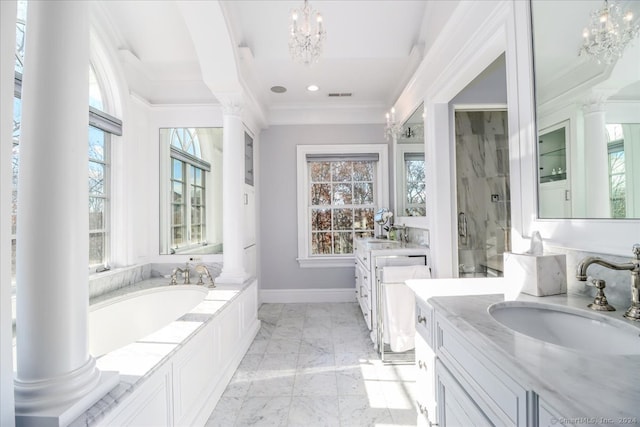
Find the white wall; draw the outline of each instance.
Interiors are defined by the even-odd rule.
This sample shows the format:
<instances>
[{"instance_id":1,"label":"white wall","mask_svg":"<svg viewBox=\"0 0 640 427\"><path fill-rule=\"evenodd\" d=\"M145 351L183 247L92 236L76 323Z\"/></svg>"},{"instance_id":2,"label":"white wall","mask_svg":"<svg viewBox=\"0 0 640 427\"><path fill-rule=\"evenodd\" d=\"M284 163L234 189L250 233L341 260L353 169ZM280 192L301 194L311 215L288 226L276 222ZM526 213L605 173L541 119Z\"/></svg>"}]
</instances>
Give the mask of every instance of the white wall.
<instances>
[{"instance_id":1,"label":"white wall","mask_svg":"<svg viewBox=\"0 0 640 427\"><path fill-rule=\"evenodd\" d=\"M0 202L0 425L9 427L14 425L15 421L13 388L12 329L11 288L11 217L12 165L11 160L13 123L12 119L14 82L15 24L17 13L16 3L12 1L1 1L0 6L0 136Z\"/></svg>"},{"instance_id":2,"label":"white wall","mask_svg":"<svg viewBox=\"0 0 640 427\"><path fill-rule=\"evenodd\" d=\"M296 145L341 144L356 144L389 143L384 139L383 125L283 125L271 127L260 134L260 151L257 160L260 185L259 203L260 207L260 246L259 250L260 264L259 274L261 289L314 289L351 288L355 286L354 277L354 267L342 268L300 268L296 259L297 255Z\"/></svg>"}]
</instances>

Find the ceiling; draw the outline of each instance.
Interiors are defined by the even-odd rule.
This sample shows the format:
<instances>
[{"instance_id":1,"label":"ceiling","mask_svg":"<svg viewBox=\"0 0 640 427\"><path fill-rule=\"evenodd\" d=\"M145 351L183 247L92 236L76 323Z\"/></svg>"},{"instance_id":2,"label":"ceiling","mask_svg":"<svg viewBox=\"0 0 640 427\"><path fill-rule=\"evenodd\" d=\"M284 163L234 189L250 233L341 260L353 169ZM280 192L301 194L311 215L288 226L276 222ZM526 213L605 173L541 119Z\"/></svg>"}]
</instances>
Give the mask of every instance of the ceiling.
<instances>
[{"instance_id":1,"label":"ceiling","mask_svg":"<svg viewBox=\"0 0 640 427\"><path fill-rule=\"evenodd\" d=\"M354 108L386 111L394 103L422 60L433 29L426 10L453 10L458 1L432 2L425 0L311 0L310 5L322 14L327 35L323 55L317 64L306 66L291 61L288 50L288 35L292 8L302 8L303 1L271 0L220 1L236 53L236 64L242 83L268 117L274 111ZM130 89L152 104L183 103L212 103L216 99L202 80L199 58L177 1L100 1L100 9L111 29L111 37L115 42ZM288 91L277 95L269 89L273 86L284 86ZM351 93L349 97L329 97L328 93ZM305 89L310 84L318 85L320 90L312 93Z\"/></svg>"}]
</instances>

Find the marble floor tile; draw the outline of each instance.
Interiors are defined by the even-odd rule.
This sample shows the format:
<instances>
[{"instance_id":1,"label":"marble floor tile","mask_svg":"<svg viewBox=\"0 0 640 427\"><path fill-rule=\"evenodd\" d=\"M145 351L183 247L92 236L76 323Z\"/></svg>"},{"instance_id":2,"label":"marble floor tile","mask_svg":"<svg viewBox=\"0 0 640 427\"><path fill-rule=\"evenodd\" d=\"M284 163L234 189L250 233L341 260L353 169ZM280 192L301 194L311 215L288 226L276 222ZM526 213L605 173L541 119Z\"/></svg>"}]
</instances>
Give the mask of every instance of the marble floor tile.
<instances>
[{"instance_id":1,"label":"marble floor tile","mask_svg":"<svg viewBox=\"0 0 640 427\"><path fill-rule=\"evenodd\" d=\"M416 372L413 365L384 365L374 349L358 304L352 303L330 303L326 304L263 304L258 311L263 325L207 421L207 426L290 426L294 427L335 426L345 427L368 426L414 426L417 420L415 405L416 390L415 383Z\"/></svg>"},{"instance_id":2,"label":"marble floor tile","mask_svg":"<svg viewBox=\"0 0 640 427\"><path fill-rule=\"evenodd\" d=\"M336 375L334 370L330 368L331 369L318 372L305 373L303 372L296 373L293 391L293 396L338 396L337 390Z\"/></svg>"},{"instance_id":3,"label":"marble floor tile","mask_svg":"<svg viewBox=\"0 0 640 427\"><path fill-rule=\"evenodd\" d=\"M336 396L315 396L311 397L303 396L292 396L291 406L289 412L288 427L327 427L340 426L338 400Z\"/></svg>"},{"instance_id":4,"label":"marble floor tile","mask_svg":"<svg viewBox=\"0 0 640 427\"><path fill-rule=\"evenodd\" d=\"M277 326L273 331L271 338L276 339L301 339L303 334L303 329L302 327L287 325L283 325L281 326Z\"/></svg>"},{"instance_id":5,"label":"marble floor tile","mask_svg":"<svg viewBox=\"0 0 640 427\"><path fill-rule=\"evenodd\" d=\"M303 337L300 344L299 354L334 354L334 346L332 338L307 338Z\"/></svg>"},{"instance_id":6,"label":"marble floor tile","mask_svg":"<svg viewBox=\"0 0 640 427\"><path fill-rule=\"evenodd\" d=\"M248 397L243 403L236 420L236 426L261 426L269 427L286 426L291 402L291 397Z\"/></svg>"},{"instance_id":7,"label":"marble floor tile","mask_svg":"<svg viewBox=\"0 0 640 427\"><path fill-rule=\"evenodd\" d=\"M207 427L223 427L232 426L235 424L238 413L239 413L243 403L243 398L237 397L227 397L223 396L219 400L214 410L204 426Z\"/></svg>"},{"instance_id":8,"label":"marble floor tile","mask_svg":"<svg viewBox=\"0 0 640 427\"><path fill-rule=\"evenodd\" d=\"M269 343L269 339L260 339L256 338L250 346L248 350L247 349L247 354L257 354L261 355L264 354Z\"/></svg>"},{"instance_id":9,"label":"marble floor tile","mask_svg":"<svg viewBox=\"0 0 640 427\"><path fill-rule=\"evenodd\" d=\"M280 339L272 338L269 342L266 348L265 353L270 354L298 354L300 346L300 339Z\"/></svg>"},{"instance_id":10,"label":"marble floor tile","mask_svg":"<svg viewBox=\"0 0 640 427\"><path fill-rule=\"evenodd\" d=\"M341 425L353 427L359 426L368 427L378 425L391 425L392 421L391 414L388 408L382 405L378 406L370 404L368 396L339 396L338 400Z\"/></svg>"},{"instance_id":11,"label":"marble floor tile","mask_svg":"<svg viewBox=\"0 0 640 427\"><path fill-rule=\"evenodd\" d=\"M251 383L247 391L246 397L258 397L256 396L266 397L291 396L293 393L295 374L287 374L289 375L262 377L254 379Z\"/></svg>"}]
</instances>

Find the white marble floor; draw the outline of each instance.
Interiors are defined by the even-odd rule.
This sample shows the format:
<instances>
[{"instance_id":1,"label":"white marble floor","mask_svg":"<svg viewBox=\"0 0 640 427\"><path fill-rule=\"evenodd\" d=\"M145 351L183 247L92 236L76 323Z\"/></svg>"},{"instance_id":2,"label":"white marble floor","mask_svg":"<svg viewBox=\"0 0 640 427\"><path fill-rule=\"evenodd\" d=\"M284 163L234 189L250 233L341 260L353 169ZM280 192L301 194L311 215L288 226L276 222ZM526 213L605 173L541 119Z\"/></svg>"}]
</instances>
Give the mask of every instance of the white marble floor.
<instances>
[{"instance_id":1,"label":"white marble floor","mask_svg":"<svg viewBox=\"0 0 640 427\"><path fill-rule=\"evenodd\" d=\"M263 326L207 422L206 427L221 426L340 426L344 427L367 426L407 426L416 425L414 365L383 365L374 350L357 303L321 303L315 304L263 304L258 311Z\"/></svg>"}]
</instances>

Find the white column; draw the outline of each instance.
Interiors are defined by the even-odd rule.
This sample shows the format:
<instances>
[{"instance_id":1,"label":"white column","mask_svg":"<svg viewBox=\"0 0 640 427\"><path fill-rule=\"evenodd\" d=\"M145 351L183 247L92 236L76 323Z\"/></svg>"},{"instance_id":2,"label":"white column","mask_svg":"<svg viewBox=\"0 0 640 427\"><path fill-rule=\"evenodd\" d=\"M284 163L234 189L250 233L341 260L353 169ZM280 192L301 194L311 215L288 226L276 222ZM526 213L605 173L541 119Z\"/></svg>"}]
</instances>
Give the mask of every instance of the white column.
<instances>
[{"instance_id":1,"label":"white column","mask_svg":"<svg viewBox=\"0 0 640 427\"><path fill-rule=\"evenodd\" d=\"M243 101L241 94L227 95L222 96L216 94L221 101L223 108L223 267L221 273L215 282L224 283L242 283L248 278L248 274L244 271L243 260L244 250L243 246L244 238L243 215L244 205L244 127L242 120Z\"/></svg>"},{"instance_id":2,"label":"white column","mask_svg":"<svg viewBox=\"0 0 640 427\"><path fill-rule=\"evenodd\" d=\"M87 322L88 318L88 106L89 24L88 2L75 1L29 2L22 95L22 118L18 188L17 249L17 372L15 379L16 417L18 425L40 425L63 424L71 421L101 396L93 396L105 384L88 350Z\"/></svg>"},{"instance_id":3,"label":"white column","mask_svg":"<svg viewBox=\"0 0 640 427\"><path fill-rule=\"evenodd\" d=\"M585 159L586 218L610 218L608 159L604 104L602 95L598 95L583 106L584 113Z\"/></svg>"},{"instance_id":4,"label":"white column","mask_svg":"<svg viewBox=\"0 0 640 427\"><path fill-rule=\"evenodd\" d=\"M12 138L13 124L12 117L13 105L16 29L17 1L0 1L0 142L0 209L0 425L10 427L15 424L13 378L13 343L11 295L11 224L12 160Z\"/></svg>"}]
</instances>

